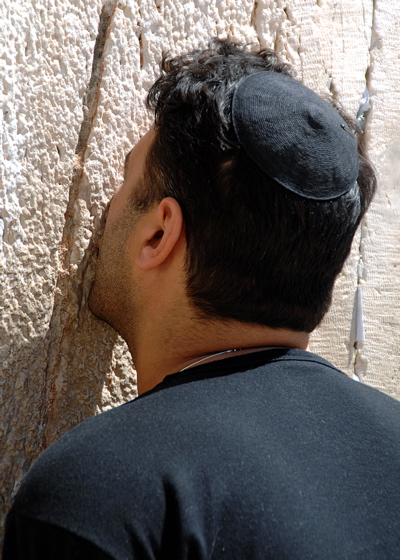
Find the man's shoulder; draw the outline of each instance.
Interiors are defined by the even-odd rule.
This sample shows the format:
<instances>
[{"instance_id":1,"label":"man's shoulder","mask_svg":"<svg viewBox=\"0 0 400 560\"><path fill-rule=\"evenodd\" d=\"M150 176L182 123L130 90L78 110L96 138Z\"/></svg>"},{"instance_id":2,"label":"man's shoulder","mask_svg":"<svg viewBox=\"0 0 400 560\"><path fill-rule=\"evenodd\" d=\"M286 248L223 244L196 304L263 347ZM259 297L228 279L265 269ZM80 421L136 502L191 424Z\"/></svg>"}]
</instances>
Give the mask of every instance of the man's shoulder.
<instances>
[{"instance_id":1,"label":"man's shoulder","mask_svg":"<svg viewBox=\"0 0 400 560\"><path fill-rule=\"evenodd\" d=\"M132 407L121 406L84 421L45 450L31 468L22 483L11 510L11 516L20 523L23 519L44 523L46 527L57 527L78 538L84 539L117 558L128 542L133 521L151 518L154 529L160 532L164 511L164 500L163 477L156 472L162 464L156 445L152 450L151 433L143 426L139 428L139 418L145 422L144 414L131 414ZM138 539L142 534L138 527Z\"/></svg>"},{"instance_id":2,"label":"man's shoulder","mask_svg":"<svg viewBox=\"0 0 400 560\"><path fill-rule=\"evenodd\" d=\"M65 435L45 452L40 462L53 463L57 457L70 458L71 468L77 465L95 465L99 468L104 468L121 458L127 461L134 458L136 464L145 461L148 469L152 462L158 467L159 456L156 450L174 452L179 442L184 441L184 447L196 433L206 437L208 433L227 428L227 424L259 417L261 422L274 421L277 412L284 410L292 417L291 403L296 402L296 412L300 415L302 409L321 414L323 403L330 408L330 415L380 415L398 426L400 419L400 402L378 390L353 380L321 356L309 352L297 350L278 351L267 353L261 352L220 361L168 376L154 389L132 401L88 419ZM146 450L150 447L154 450L150 455Z\"/></svg>"},{"instance_id":3,"label":"man's shoulder","mask_svg":"<svg viewBox=\"0 0 400 560\"><path fill-rule=\"evenodd\" d=\"M231 447L246 453L262 432L267 443L272 434L290 443L294 430L313 429L323 424L324 431L334 437L337 430L349 423L358 423L352 437L356 438L364 426L370 426L371 433L380 426L388 434L400 434L400 403L379 391L351 379L323 358L308 352L276 352L266 360L260 355L225 360L169 376L155 389L130 402L88 419L65 435L43 453L31 470L27 479L46 490L50 476L54 486L71 494L77 493L90 480L94 488L106 480L109 487L124 492L119 486L120 479L133 488L139 478L143 484L136 486L138 491L167 472L175 469L177 463L212 460L215 448L230 454Z\"/></svg>"},{"instance_id":4,"label":"man's shoulder","mask_svg":"<svg viewBox=\"0 0 400 560\"><path fill-rule=\"evenodd\" d=\"M56 524L110 551L102 535L112 535L112 543L127 543L134 533L149 542L161 539L166 517L180 513L191 514L194 505L202 511L220 511L223 504L232 497L245 506L250 517L269 504L270 497L281 484L295 497L299 486L305 494L311 487L310 502L314 506L311 480L324 481L324 500L328 503L337 498L338 476L343 486L343 501L352 488L363 488L370 495L376 471L385 481L385 495L398 495L398 480L393 473L400 463L400 403L377 391L352 380L322 358L306 352L277 352L223 360L169 376L158 387L133 401L89 419L64 436L44 453L30 471L17 497L15 511L39 520ZM221 494L223 488L229 488L228 498ZM391 511L393 499L384 511Z\"/></svg>"}]
</instances>

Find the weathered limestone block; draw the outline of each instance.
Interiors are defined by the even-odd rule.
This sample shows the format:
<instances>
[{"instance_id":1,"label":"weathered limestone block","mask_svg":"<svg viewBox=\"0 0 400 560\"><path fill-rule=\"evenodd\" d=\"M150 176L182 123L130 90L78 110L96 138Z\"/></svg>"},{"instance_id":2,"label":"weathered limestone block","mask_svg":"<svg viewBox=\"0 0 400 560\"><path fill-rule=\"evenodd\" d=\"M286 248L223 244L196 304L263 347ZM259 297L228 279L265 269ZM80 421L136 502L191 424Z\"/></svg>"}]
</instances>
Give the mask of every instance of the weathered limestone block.
<instances>
[{"instance_id":1,"label":"weathered limestone block","mask_svg":"<svg viewBox=\"0 0 400 560\"><path fill-rule=\"evenodd\" d=\"M297 68L298 76L319 92L336 99L355 116L366 84L372 96L373 108L368 117L366 133L371 155L380 172L381 190L362 227L336 289L332 310L314 335L311 347L346 371L399 397L400 311L398 158L400 154L399 130L396 120L399 78L399 8L394 0L288 0L190 0L55 0L43 2L36 0L0 1L1 18L4 23L1 42L2 88L0 247L1 287L0 347L1 351L0 487L5 511L24 473L40 452L67 430L90 415L135 397L135 372L126 347L113 330L90 315L86 303L94 268L94 249L106 203L120 182L124 156L152 122L144 106L145 93L156 77L161 56L168 51L177 54L193 47L204 47L211 36L230 37L272 48ZM365 333L364 349L354 350L355 289L363 286Z\"/></svg>"},{"instance_id":2,"label":"weathered limestone block","mask_svg":"<svg viewBox=\"0 0 400 560\"><path fill-rule=\"evenodd\" d=\"M58 270L61 262L59 252L68 200L68 192L75 163L75 152L79 130L83 117L82 100L89 80L101 6L101 2L79 3L52 2L42 3L22 0L18 2L1 2L1 117L1 223L2 237L0 258L1 274L1 326L0 336L1 358L1 405L2 415L0 428L1 446L1 492L4 505L9 503L10 495L24 473L45 444L43 437L50 394L48 350L55 336L49 329L52 314Z\"/></svg>"},{"instance_id":3,"label":"weathered limestone block","mask_svg":"<svg viewBox=\"0 0 400 560\"><path fill-rule=\"evenodd\" d=\"M399 56L400 48L400 6L396 0L378 0L375 4L371 43L371 63L368 75L368 86L372 99L373 106L367 130L369 151L379 174L380 188L363 227L360 260L359 282L363 289L365 329L365 342L356 359L355 373L366 382L400 399L400 177L400 125L399 120L400 94L399 86L400 72Z\"/></svg>"},{"instance_id":4,"label":"weathered limestone block","mask_svg":"<svg viewBox=\"0 0 400 560\"><path fill-rule=\"evenodd\" d=\"M399 364L400 348L400 197L399 193L400 179L398 163L400 154L400 127L397 121L399 97L398 82L400 74L398 55L400 46L399 23L400 6L393 0L384 0L366 8L364 34L370 46L365 76L372 104L365 131L369 152L378 172L379 186L376 198L362 224L353 246L353 252L338 283L331 312L313 337L312 348L332 361L357 378L400 399L400 368ZM355 343L355 322L357 314L355 288L357 284L361 289L363 306L362 315L366 340ZM353 53L357 52L355 44L352 50L348 48L347 67L354 68ZM351 34L358 28L355 24L346 31Z\"/></svg>"}]
</instances>

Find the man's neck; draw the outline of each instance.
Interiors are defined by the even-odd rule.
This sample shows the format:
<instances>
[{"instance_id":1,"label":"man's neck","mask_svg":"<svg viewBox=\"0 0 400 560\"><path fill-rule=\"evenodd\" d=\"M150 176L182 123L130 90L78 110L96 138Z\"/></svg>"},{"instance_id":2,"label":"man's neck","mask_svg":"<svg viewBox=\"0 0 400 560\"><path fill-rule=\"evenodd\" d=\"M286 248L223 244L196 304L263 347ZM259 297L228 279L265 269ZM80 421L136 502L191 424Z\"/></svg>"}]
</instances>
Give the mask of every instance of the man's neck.
<instances>
[{"instance_id":1,"label":"man's neck","mask_svg":"<svg viewBox=\"0 0 400 560\"><path fill-rule=\"evenodd\" d=\"M136 342L134 349L130 346L138 376L138 389L140 394L151 389L163 380L166 375L190 368L196 362L207 363L215 360L228 359L233 356L257 351L271 347L285 347L306 349L309 341L309 334L304 332L298 332L285 329L274 329L258 325L241 323L236 321L197 320L192 317L190 321L184 321L180 324L176 321L160 321L158 329L144 330L142 336ZM225 352L229 350L235 352Z\"/></svg>"}]
</instances>

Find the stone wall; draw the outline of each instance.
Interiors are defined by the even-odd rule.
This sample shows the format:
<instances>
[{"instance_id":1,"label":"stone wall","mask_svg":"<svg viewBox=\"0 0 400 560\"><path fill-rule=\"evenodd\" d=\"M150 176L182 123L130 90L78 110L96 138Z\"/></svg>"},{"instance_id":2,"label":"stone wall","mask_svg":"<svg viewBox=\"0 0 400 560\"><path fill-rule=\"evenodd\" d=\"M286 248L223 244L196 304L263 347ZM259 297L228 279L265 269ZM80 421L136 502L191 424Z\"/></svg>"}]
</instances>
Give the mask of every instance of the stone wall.
<instances>
[{"instance_id":1,"label":"stone wall","mask_svg":"<svg viewBox=\"0 0 400 560\"><path fill-rule=\"evenodd\" d=\"M146 91L156 77L161 56L166 52L179 53L192 47L205 46L210 36L230 37L275 49L283 58L293 64L306 84L338 100L354 115L367 86L373 107L369 112L365 130L369 151L379 173L380 189L354 243L352 254L338 282L332 310L313 337L311 349L329 359L348 373L399 398L400 316L400 127L398 118L400 102L400 5L397 0L120 0L0 0L1 22L1 156L0 243L1 304L0 335L1 357L0 481L3 510L7 509L22 477L38 454L59 436L86 417L135 397L135 374L127 350L114 331L90 315L85 304L93 273L92 245L98 231L104 206L120 181L124 155L152 122L143 105Z\"/></svg>"}]
</instances>

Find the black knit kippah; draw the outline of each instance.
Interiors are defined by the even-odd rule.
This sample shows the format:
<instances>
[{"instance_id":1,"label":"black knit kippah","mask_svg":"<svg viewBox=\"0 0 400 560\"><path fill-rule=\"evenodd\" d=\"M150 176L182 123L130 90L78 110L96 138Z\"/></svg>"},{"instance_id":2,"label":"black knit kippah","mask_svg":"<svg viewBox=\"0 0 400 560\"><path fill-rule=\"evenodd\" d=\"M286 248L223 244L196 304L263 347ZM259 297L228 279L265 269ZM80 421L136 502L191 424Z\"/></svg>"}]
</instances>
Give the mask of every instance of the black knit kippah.
<instances>
[{"instance_id":1,"label":"black knit kippah","mask_svg":"<svg viewBox=\"0 0 400 560\"><path fill-rule=\"evenodd\" d=\"M338 112L326 101L298 81L284 74L265 71L253 74L243 79L233 96L232 109L233 125L240 144L255 163L269 176L276 180L279 184L305 198L317 200L327 200L339 197L349 191L356 183L359 169L357 143L356 139Z\"/></svg>"}]
</instances>

